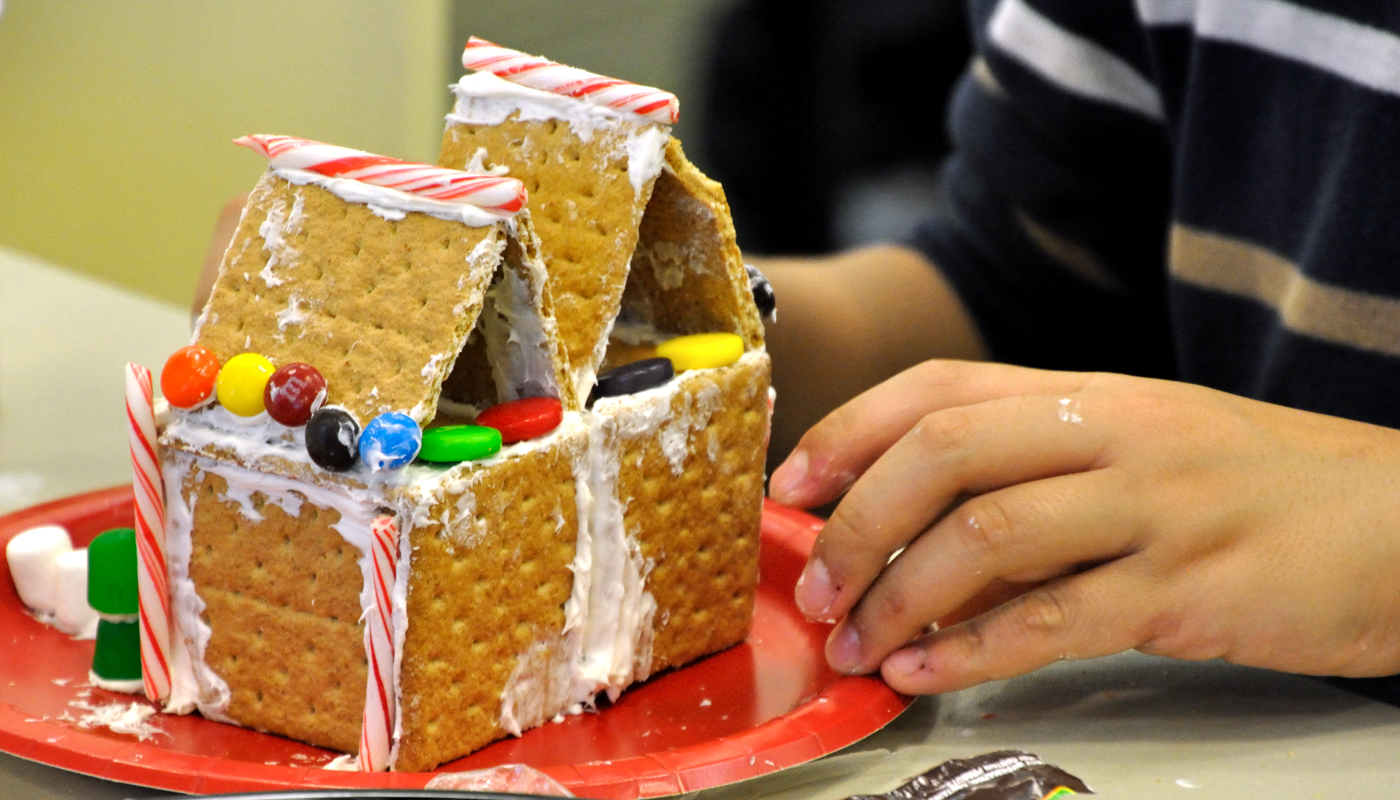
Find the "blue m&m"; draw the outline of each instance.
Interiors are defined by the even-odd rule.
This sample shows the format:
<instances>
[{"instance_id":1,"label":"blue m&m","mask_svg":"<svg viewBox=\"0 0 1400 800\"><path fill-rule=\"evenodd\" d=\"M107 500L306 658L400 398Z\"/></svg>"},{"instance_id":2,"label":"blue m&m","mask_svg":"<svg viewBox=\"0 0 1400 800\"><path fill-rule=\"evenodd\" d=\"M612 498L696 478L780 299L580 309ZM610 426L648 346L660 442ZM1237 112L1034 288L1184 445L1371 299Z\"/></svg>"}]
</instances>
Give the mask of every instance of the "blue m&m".
<instances>
[{"instance_id":1,"label":"blue m&m","mask_svg":"<svg viewBox=\"0 0 1400 800\"><path fill-rule=\"evenodd\" d=\"M392 470L399 469L409 464L418 453L422 443L422 432L415 420L407 414L400 412L391 412L379 415L366 426L359 438L359 456L372 471Z\"/></svg>"}]
</instances>

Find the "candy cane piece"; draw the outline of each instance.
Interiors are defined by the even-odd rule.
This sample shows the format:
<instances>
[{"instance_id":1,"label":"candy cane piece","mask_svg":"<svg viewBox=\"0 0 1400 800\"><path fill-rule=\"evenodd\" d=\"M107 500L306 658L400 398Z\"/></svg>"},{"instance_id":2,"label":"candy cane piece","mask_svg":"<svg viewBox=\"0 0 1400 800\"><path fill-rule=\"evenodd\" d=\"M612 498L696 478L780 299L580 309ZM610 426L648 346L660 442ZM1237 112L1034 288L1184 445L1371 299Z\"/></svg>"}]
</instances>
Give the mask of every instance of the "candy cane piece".
<instances>
[{"instance_id":1,"label":"candy cane piece","mask_svg":"<svg viewBox=\"0 0 1400 800\"><path fill-rule=\"evenodd\" d=\"M300 169L329 177L353 180L443 202L467 204L506 216L513 215L525 206L527 194L522 182L513 178L477 174L411 162L300 138L276 135L258 134L236 138L233 143L252 149L268 158L273 169Z\"/></svg>"},{"instance_id":2,"label":"candy cane piece","mask_svg":"<svg viewBox=\"0 0 1400 800\"><path fill-rule=\"evenodd\" d=\"M379 516L371 523L372 588L373 606L367 610L365 643L369 666L358 765L360 771L374 772L387 770L395 715L394 670L394 649L390 590L395 583L398 552L398 533L396 521L392 516Z\"/></svg>"},{"instance_id":3,"label":"candy cane piece","mask_svg":"<svg viewBox=\"0 0 1400 800\"><path fill-rule=\"evenodd\" d=\"M622 111L632 112L649 120L663 124L674 124L678 121L679 102L675 95L656 88L643 86L603 76L503 47L472 36L466 45L463 56L463 67L476 71L488 71L505 80L535 89L585 100Z\"/></svg>"},{"instance_id":4,"label":"candy cane piece","mask_svg":"<svg viewBox=\"0 0 1400 800\"><path fill-rule=\"evenodd\" d=\"M143 366L128 363L125 372L125 389L129 439L134 481L140 647L144 690L149 699L162 703L171 695L171 620L165 536L164 488L159 459L153 401L152 373Z\"/></svg>"}]
</instances>

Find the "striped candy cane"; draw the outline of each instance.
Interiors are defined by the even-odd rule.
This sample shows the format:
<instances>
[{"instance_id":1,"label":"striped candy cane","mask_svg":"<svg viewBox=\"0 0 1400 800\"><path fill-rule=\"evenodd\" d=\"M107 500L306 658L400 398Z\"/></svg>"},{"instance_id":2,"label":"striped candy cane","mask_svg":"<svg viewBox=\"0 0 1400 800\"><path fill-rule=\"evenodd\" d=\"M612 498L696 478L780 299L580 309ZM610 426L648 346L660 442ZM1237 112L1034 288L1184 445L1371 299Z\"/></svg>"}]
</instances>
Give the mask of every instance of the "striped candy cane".
<instances>
[{"instance_id":1,"label":"striped candy cane","mask_svg":"<svg viewBox=\"0 0 1400 800\"><path fill-rule=\"evenodd\" d=\"M642 86L606 77L499 46L472 36L464 49L463 66L474 71L489 71L501 78L527 87L586 100L622 111L628 111L662 124L674 124L678 121L679 103L675 95L656 88Z\"/></svg>"},{"instance_id":2,"label":"striped candy cane","mask_svg":"<svg viewBox=\"0 0 1400 800\"><path fill-rule=\"evenodd\" d=\"M165 535L164 489L157 448L151 372L143 366L128 363L125 372L126 405L134 482L139 608L139 632L144 690L150 700L163 702L169 697L171 688L170 627L171 621Z\"/></svg>"},{"instance_id":3,"label":"striped candy cane","mask_svg":"<svg viewBox=\"0 0 1400 800\"><path fill-rule=\"evenodd\" d=\"M330 177L348 179L395 190L438 201L467 204L506 216L513 215L525 206L526 191L522 182L513 178L475 174L371 154L366 152L288 136L259 134L235 138L234 143L255 150L268 158L272 167L306 170Z\"/></svg>"},{"instance_id":4,"label":"striped candy cane","mask_svg":"<svg viewBox=\"0 0 1400 800\"><path fill-rule=\"evenodd\" d=\"M367 613L365 640L369 669L358 762L360 771L375 772L387 769L395 716L394 669L394 649L390 590L395 581L398 550L398 532L395 520L390 516L379 516L371 523L372 584L373 606Z\"/></svg>"}]
</instances>

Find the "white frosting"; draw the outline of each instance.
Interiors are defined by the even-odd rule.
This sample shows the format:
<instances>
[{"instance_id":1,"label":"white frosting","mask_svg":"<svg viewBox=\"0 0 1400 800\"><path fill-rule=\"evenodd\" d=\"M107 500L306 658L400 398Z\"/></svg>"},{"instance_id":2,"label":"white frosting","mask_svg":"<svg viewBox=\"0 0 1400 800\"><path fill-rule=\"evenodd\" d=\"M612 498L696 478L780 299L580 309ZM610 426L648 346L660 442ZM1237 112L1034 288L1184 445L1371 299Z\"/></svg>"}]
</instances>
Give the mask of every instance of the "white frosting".
<instances>
[{"instance_id":1,"label":"white frosting","mask_svg":"<svg viewBox=\"0 0 1400 800\"><path fill-rule=\"evenodd\" d=\"M298 191L295 195L292 207L289 213L284 199L278 197L268 209L267 215L259 229L259 234L264 241L263 248L268 254L268 260L259 275L268 287L280 286L284 281L274 272L278 266L293 263L299 255L299 251L287 243L286 237L299 232L303 218L304 196Z\"/></svg>"},{"instance_id":2,"label":"white frosting","mask_svg":"<svg viewBox=\"0 0 1400 800\"><path fill-rule=\"evenodd\" d=\"M293 168L271 168L272 173L293 184L300 185L312 184L324 188L347 202L366 205L373 213L387 220L402 220L408 212L418 212L449 221L455 221L474 227L483 227L508 219L511 215L495 213L473 205L440 201L351 179L329 177L312 171Z\"/></svg>"},{"instance_id":3,"label":"white frosting","mask_svg":"<svg viewBox=\"0 0 1400 800\"><path fill-rule=\"evenodd\" d=\"M512 268L503 269L501 279L488 291L480 320L481 332L484 337L488 359L492 365L498 396L501 402L536 396L559 397L550 338L540 311L544 281L536 281L537 290L532 293L529 281Z\"/></svg>"}]
</instances>

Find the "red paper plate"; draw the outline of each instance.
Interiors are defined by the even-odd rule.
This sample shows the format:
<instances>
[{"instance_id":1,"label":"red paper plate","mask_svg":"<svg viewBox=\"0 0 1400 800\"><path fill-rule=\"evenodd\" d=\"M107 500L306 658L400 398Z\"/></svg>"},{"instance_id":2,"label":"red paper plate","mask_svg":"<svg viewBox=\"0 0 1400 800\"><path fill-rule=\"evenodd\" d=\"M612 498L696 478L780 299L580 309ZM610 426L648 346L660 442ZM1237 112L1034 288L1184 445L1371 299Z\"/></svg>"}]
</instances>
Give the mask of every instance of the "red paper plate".
<instances>
[{"instance_id":1,"label":"red paper plate","mask_svg":"<svg viewBox=\"0 0 1400 800\"><path fill-rule=\"evenodd\" d=\"M639 685L599 712L574 716L495 744L437 770L454 773L508 763L532 764L584 798L637 798L685 792L750 778L806 762L856 742L892 721L911 702L875 678L839 676L828 668L821 653L829 626L805 622L791 601L794 584L821 523L812 517L768 502L763 512L760 584L754 630L746 643ZM0 599L0 750L52 766L117 781L189 793L258 791L294 788L422 788L436 773L349 773L318 769L336 754L278 737L189 716L158 715L151 719L164 733L146 741L101 729L84 729L61 717L79 718L86 712L72 703L133 703L133 698L85 686L93 643L76 641L28 616L8 578ZM79 547L105 529L132 524L132 491L123 486L66 499L0 517L0 546L24 529L49 522L67 526Z\"/></svg>"}]
</instances>

